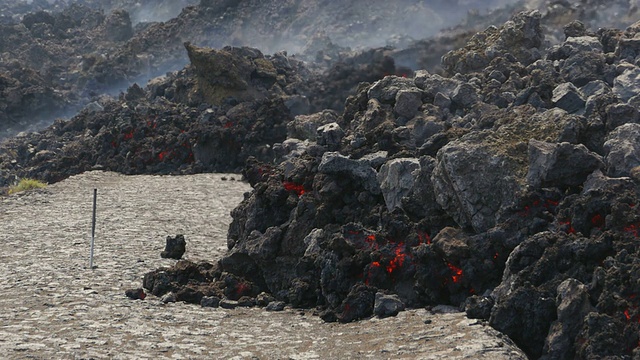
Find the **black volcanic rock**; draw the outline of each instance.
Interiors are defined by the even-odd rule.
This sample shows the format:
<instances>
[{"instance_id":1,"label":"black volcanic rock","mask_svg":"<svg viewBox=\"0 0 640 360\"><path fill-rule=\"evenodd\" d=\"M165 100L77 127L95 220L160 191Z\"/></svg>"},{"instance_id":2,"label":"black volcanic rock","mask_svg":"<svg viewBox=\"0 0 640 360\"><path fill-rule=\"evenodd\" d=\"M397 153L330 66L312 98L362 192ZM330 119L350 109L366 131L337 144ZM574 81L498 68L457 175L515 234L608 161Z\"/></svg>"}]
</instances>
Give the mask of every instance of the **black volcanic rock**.
<instances>
[{"instance_id":1,"label":"black volcanic rock","mask_svg":"<svg viewBox=\"0 0 640 360\"><path fill-rule=\"evenodd\" d=\"M178 260L181 259L186 250L186 243L185 239L183 235L177 235L174 237L168 236L166 239L166 244L165 249L161 253L161 258L169 258Z\"/></svg>"}]
</instances>

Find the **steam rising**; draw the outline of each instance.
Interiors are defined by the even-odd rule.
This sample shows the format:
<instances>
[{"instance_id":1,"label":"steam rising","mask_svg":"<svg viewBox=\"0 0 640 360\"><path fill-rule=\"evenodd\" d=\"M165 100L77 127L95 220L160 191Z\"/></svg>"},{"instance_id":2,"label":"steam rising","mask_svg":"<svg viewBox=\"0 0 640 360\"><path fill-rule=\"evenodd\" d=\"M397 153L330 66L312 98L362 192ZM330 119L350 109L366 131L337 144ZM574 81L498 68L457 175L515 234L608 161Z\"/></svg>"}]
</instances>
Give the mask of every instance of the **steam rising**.
<instances>
[{"instance_id":1,"label":"steam rising","mask_svg":"<svg viewBox=\"0 0 640 360\"><path fill-rule=\"evenodd\" d=\"M109 77L105 83L92 79L88 79L85 93L71 96L82 99L58 113L50 113L44 123L50 124L52 116L71 115L85 101L101 94L117 94L135 82L143 84L154 77L183 68L188 62L182 43L187 40L195 45L219 48L229 45L255 47L268 54L284 50L291 54L299 54L302 59L313 59L318 50L312 45L329 45L346 50L361 50L373 47L391 46L397 50L412 46L418 40L438 37L442 30L452 28L481 30L490 24L504 22L512 11L495 11L503 17L481 16L499 8L520 9L525 7L543 9L552 14L557 4L543 0L432 0L428 1L410 0L356 0L347 2L320 0L300 0L296 1L266 0L80 0L73 3L101 9L106 17L116 9L125 9L128 14L132 38L113 45L96 46L112 67L119 67L120 73ZM69 0L30 0L0 1L0 23L18 22L29 12L57 13L73 6ZM395 58L396 64L414 69L434 64L418 63L414 52L409 51ZM577 13L583 1L569 0L566 4ZM46 78L46 67L33 68ZM34 37L46 36L46 27L36 27L42 34ZM605 12L619 11L613 3ZM0 52L5 51L0 40ZM2 124L1 133L8 124ZM602 14L603 19L612 17Z\"/></svg>"}]
</instances>

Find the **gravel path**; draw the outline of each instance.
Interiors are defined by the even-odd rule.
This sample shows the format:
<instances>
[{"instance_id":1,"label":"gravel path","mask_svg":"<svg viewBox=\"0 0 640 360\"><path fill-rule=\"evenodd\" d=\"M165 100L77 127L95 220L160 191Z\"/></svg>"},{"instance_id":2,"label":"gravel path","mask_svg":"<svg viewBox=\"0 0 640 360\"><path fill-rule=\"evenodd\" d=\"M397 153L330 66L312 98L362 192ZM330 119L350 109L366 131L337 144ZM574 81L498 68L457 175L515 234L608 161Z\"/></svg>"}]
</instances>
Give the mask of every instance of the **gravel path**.
<instances>
[{"instance_id":1,"label":"gravel path","mask_svg":"<svg viewBox=\"0 0 640 360\"><path fill-rule=\"evenodd\" d=\"M207 308L182 303L164 304L152 295L143 301L131 301L124 296L124 289L139 287L146 272L172 264L174 260L159 258L167 235L184 234L187 240L186 260L214 260L226 251L226 229L231 219L229 213L249 188L245 182L226 180L239 175L205 174L179 177L161 176L126 176L105 172L89 172L49 186L45 189L0 198L0 238L2 246L0 257L0 353L5 359L309 359L527 359L508 339L459 313L434 315L422 309L403 312L395 318L366 320L350 324L328 324L307 312L290 309L275 314L258 308L230 310ZM94 269L88 269L91 222L92 194L94 188L98 189L98 208Z\"/></svg>"}]
</instances>

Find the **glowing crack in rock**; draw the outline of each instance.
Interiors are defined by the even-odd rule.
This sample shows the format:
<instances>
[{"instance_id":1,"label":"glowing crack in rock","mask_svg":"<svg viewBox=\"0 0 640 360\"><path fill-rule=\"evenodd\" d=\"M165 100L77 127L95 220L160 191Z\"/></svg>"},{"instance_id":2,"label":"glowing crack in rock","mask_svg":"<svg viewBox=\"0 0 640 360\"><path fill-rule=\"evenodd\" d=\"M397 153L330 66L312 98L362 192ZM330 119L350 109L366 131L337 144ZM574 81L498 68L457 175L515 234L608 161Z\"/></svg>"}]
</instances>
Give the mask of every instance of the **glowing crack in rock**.
<instances>
[{"instance_id":1,"label":"glowing crack in rock","mask_svg":"<svg viewBox=\"0 0 640 360\"><path fill-rule=\"evenodd\" d=\"M566 231L569 234L576 234L576 230L573 227L570 220L567 220L563 221L559 221L559 224L562 225L568 225L568 227Z\"/></svg>"},{"instance_id":2,"label":"glowing crack in rock","mask_svg":"<svg viewBox=\"0 0 640 360\"><path fill-rule=\"evenodd\" d=\"M447 263L447 267L452 271L453 275L451 276L452 280L454 283L458 283L461 279L463 275L463 270L448 262Z\"/></svg>"},{"instance_id":3,"label":"glowing crack in rock","mask_svg":"<svg viewBox=\"0 0 640 360\"><path fill-rule=\"evenodd\" d=\"M600 214L596 214L591 218L591 222L595 227L599 228L603 228L605 224L605 219Z\"/></svg>"},{"instance_id":4,"label":"glowing crack in rock","mask_svg":"<svg viewBox=\"0 0 640 360\"><path fill-rule=\"evenodd\" d=\"M306 192L303 186L292 182L286 182L286 181L282 183L286 191L295 191L299 198L301 196Z\"/></svg>"},{"instance_id":5,"label":"glowing crack in rock","mask_svg":"<svg viewBox=\"0 0 640 360\"><path fill-rule=\"evenodd\" d=\"M418 237L420 242L418 243L422 244L424 243L427 244L431 244L431 239L428 233L422 231L418 231Z\"/></svg>"},{"instance_id":6,"label":"glowing crack in rock","mask_svg":"<svg viewBox=\"0 0 640 360\"><path fill-rule=\"evenodd\" d=\"M403 266L405 259L407 255L404 252L404 244L400 242L394 252L395 254L394 258L392 259L386 267L387 273L391 274L395 271Z\"/></svg>"},{"instance_id":7,"label":"glowing crack in rock","mask_svg":"<svg viewBox=\"0 0 640 360\"><path fill-rule=\"evenodd\" d=\"M168 158L169 155L171 155L171 151L163 151L158 154L158 158L160 161L164 161L165 158Z\"/></svg>"}]
</instances>

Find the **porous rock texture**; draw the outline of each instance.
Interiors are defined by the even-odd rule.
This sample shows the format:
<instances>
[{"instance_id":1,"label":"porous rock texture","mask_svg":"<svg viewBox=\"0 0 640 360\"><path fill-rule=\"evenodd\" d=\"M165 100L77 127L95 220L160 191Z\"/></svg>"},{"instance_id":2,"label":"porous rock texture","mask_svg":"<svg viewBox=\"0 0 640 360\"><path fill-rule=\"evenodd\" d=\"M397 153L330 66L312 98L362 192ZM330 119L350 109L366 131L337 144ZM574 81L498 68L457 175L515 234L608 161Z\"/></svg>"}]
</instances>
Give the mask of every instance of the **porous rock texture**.
<instances>
[{"instance_id":1,"label":"porous rock texture","mask_svg":"<svg viewBox=\"0 0 640 360\"><path fill-rule=\"evenodd\" d=\"M387 48L349 54L320 36L325 51L336 51L336 63L329 53L314 52L329 68L318 77L315 66L283 53L268 55L247 47L204 48L181 42L192 63L187 68L150 82L145 89L133 84L119 99L98 99L70 121L60 121L45 131L11 139L2 144L0 185L10 184L16 177L33 176L53 182L89 169L107 169L130 173L184 173L241 169L253 189L233 211L227 237L228 252L217 263L181 263L145 274L143 285L152 295L209 306L237 307L286 303L299 308L315 308L324 321L350 322L399 310L443 304L465 306L469 316L478 317L510 337L532 358L560 359L639 356L637 241L640 219L637 213L640 172L637 153L639 23L622 30L607 28L592 31L595 19L623 6L616 1L584 8L566 2L543 5L533 1L529 10L515 13L508 22L462 38L465 42L443 56L440 68L405 72L394 61L438 46L428 42L418 43L408 52L395 52ZM141 41L170 30L182 35L188 19L199 19L208 11L238 9L233 2L202 2L199 7L186 8L178 18L128 40L125 53L133 57ZM336 88L354 90L341 107L323 95ZM178 36L167 36L166 49L175 49ZM161 49L161 43L151 41L144 46Z\"/></svg>"}]
</instances>

